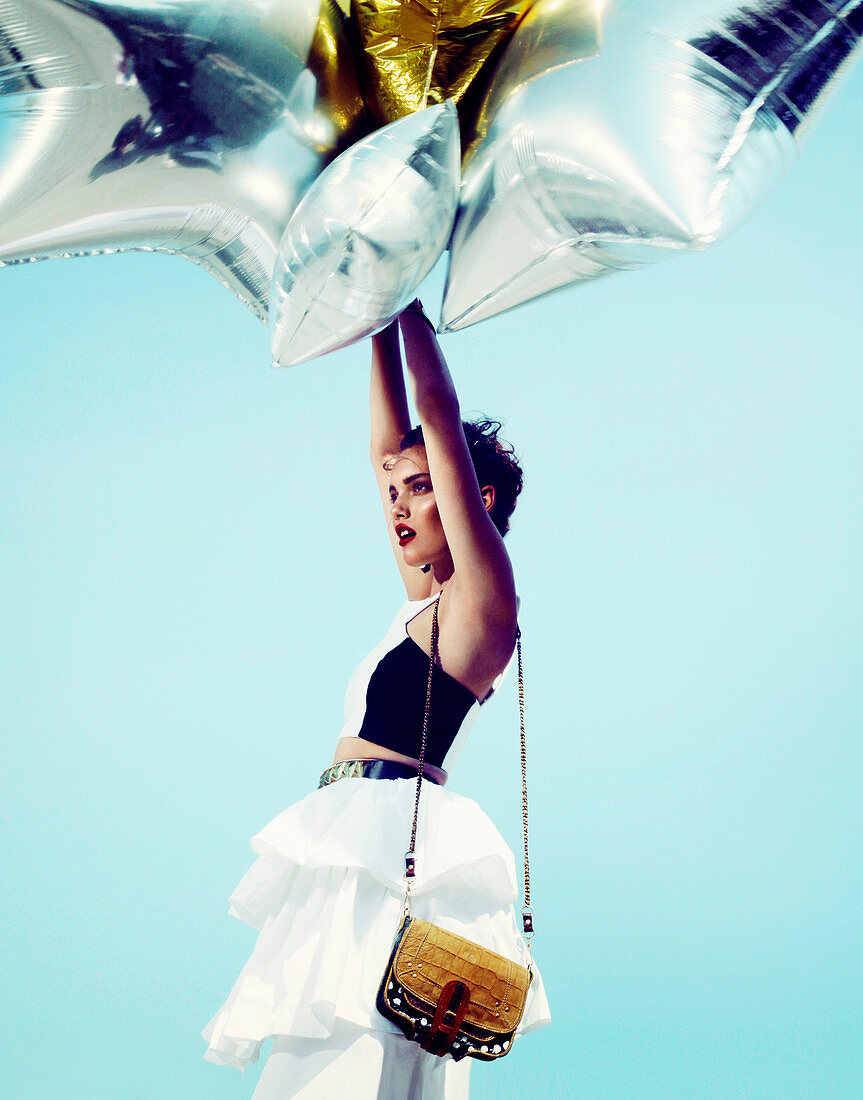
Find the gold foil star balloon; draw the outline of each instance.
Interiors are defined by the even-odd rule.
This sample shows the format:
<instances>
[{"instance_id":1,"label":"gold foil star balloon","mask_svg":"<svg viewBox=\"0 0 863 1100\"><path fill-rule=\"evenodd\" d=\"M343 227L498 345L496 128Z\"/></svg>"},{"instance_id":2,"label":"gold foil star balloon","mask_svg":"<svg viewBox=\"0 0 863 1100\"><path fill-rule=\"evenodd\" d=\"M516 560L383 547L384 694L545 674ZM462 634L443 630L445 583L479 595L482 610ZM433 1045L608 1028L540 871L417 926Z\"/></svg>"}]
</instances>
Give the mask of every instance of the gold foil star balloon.
<instances>
[{"instance_id":1,"label":"gold foil star balloon","mask_svg":"<svg viewBox=\"0 0 863 1100\"><path fill-rule=\"evenodd\" d=\"M432 104L450 100L458 105L465 130L469 132L473 113L493 71L498 57L531 4L530 0L404 0L400 4L388 0L351 0L352 20L359 46L359 74L365 100L375 118L384 123Z\"/></svg>"}]
</instances>

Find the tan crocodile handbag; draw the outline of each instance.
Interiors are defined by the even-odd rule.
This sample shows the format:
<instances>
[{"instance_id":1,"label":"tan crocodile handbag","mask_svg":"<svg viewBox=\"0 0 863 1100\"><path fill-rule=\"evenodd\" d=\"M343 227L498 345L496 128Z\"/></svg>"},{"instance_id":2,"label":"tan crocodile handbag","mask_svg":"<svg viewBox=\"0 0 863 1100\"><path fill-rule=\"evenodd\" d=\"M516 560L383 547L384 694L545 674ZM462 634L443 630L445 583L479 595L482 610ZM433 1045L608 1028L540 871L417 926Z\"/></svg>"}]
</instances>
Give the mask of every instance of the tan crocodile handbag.
<instances>
[{"instance_id":1,"label":"tan crocodile handbag","mask_svg":"<svg viewBox=\"0 0 863 1100\"><path fill-rule=\"evenodd\" d=\"M433 671L437 660L438 604L435 600L431 632L431 654L410 846L405 858L406 885L404 916L378 992L377 1007L381 1014L399 1026L407 1038L420 1044L425 1051L441 1056L448 1055L457 1061L466 1056L489 1060L501 1057L511 1049L516 1029L522 1017L532 976L530 969L433 924L410 917L410 890L415 874L415 848L419 804L431 702ZM533 932L533 914L530 905L527 811L526 756L521 642L520 631L517 637L522 779L522 804L525 860L525 904L521 914L528 943Z\"/></svg>"}]
</instances>

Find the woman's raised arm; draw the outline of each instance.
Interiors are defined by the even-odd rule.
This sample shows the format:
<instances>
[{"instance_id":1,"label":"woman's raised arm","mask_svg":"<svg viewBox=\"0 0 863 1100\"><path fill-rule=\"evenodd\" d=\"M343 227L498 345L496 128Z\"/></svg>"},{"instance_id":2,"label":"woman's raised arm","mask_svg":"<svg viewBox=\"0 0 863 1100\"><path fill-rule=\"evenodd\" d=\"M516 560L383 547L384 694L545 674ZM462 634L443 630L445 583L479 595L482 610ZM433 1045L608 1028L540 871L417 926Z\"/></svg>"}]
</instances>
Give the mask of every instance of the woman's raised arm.
<instances>
[{"instance_id":1,"label":"woman's raised arm","mask_svg":"<svg viewBox=\"0 0 863 1100\"><path fill-rule=\"evenodd\" d=\"M517 611L515 587L511 565L502 538L487 512L494 500L493 486L479 486L463 429L457 394L431 324L417 303L399 315L414 402L422 428L434 494L454 568L449 597L455 614L487 637L502 636L504 648L511 648Z\"/></svg>"},{"instance_id":2,"label":"woman's raised arm","mask_svg":"<svg viewBox=\"0 0 863 1100\"><path fill-rule=\"evenodd\" d=\"M423 599L431 593L432 577L406 565L399 550L398 541L391 519L390 476L384 465L388 457L397 453L402 439L411 428L399 341L399 322L395 321L372 337L372 358L370 388L370 457L380 492L391 547L409 599Z\"/></svg>"},{"instance_id":3,"label":"woman's raised arm","mask_svg":"<svg viewBox=\"0 0 863 1100\"><path fill-rule=\"evenodd\" d=\"M399 338L398 322L394 321L384 329L372 337L372 358L370 392L370 458L378 471L386 456L397 452L401 440L411 427L404 380Z\"/></svg>"}]
</instances>

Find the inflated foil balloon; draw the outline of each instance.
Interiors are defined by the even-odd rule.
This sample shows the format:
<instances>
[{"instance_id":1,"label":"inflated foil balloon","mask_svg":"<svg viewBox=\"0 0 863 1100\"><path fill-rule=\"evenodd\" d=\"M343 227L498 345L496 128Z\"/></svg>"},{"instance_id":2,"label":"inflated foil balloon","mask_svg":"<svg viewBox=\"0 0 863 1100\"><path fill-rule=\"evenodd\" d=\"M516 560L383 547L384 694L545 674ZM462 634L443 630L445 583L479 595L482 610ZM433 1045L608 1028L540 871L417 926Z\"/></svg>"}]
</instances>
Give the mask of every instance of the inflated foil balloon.
<instances>
[{"instance_id":1,"label":"inflated foil balloon","mask_svg":"<svg viewBox=\"0 0 863 1100\"><path fill-rule=\"evenodd\" d=\"M391 0L351 0L351 23L356 39L359 77L366 104L378 123L388 122L427 106L451 100L458 105L464 134L470 136L477 101L495 68L499 53L535 0L424 0L420 3L395 3Z\"/></svg>"},{"instance_id":2,"label":"inflated foil balloon","mask_svg":"<svg viewBox=\"0 0 863 1100\"><path fill-rule=\"evenodd\" d=\"M751 0L618 0L603 7L601 36L574 38L570 65L560 52L559 20L568 12L589 31L589 9L603 6L578 0L556 0L542 8L538 2L516 32L497 69L481 113L480 139L469 152L463 175L462 203L452 245L441 330L459 329L561 287L679 253L704 248L736 227L794 156L799 139L830 85L859 45L863 22L862 0ZM554 71L536 75L537 45L541 43Z\"/></svg>"},{"instance_id":3,"label":"inflated foil balloon","mask_svg":"<svg viewBox=\"0 0 863 1100\"><path fill-rule=\"evenodd\" d=\"M177 253L207 268L261 316L265 318L278 243L298 200L326 162L365 125L342 13L331 0L217 0L153 0L149 3L85 0L0 0L0 263L133 249Z\"/></svg>"},{"instance_id":4,"label":"inflated foil balloon","mask_svg":"<svg viewBox=\"0 0 863 1100\"><path fill-rule=\"evenodd\" d=\"M860 42L863 0L422 0L353 0L351 22L333 0L0 0L0 264L128 249L173 252L205 266L260 315L267 316L279 244L290 221L275 286L274 347L281 362L321 352L382 325L438 246L439 195L420 171L409 141L403 163L412 187L431 189L433 214L392 202L393 232L378 265L361 260L367 215L361 203L351 215L331 187L291 221L305 192L335 155L367 134L374 123L451 95L457 98L465 147L462 190L444 300L442 330L461 328L555 289L676 253L701 249L733 229L787 164L824 93ZM315 237L329 201L354 251L314 269L339 274L341 290L313 305L301 327L292 318L293 303L308 292L290 249ZM362 146L366 187L392 179L392 149Z\"/></svg>"},{"instance_id":5,"label":"inflated foil balloon","mask_svg":"<svg viewBox=\"0 0 863 1100\"><path fill-rule=\"evenodd\" d=\"M298 207L281 241L270 306L273 359L277 365L291 365L328 352L373 332L407 305L447 244L457 208L460 177L460 146L457 111L450 102L409 115L388 125L341 154L316 180Z\"/></svg>"}]
</instances>

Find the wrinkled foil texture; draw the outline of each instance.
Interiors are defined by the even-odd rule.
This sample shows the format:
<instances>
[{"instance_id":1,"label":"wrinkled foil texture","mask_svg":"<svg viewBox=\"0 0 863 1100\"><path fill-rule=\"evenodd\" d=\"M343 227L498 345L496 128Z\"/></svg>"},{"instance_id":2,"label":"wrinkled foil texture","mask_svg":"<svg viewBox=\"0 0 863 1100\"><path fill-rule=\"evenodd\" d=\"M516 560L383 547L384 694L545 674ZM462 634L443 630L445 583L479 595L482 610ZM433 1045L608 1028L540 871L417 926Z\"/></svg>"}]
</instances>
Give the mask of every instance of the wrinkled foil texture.
<instances>
[{"instance_id":1,"label":"wrinkled foil texture","mask_svg":"<svg viewBox=\"0 0 863 1100\"><path fill-rule=\"evenodd\" d=\"M349 19L334 0L0 0L0 267L47 258L132 250L177 254L207 269L262 318L287 316L289 286L301 286L288 272L286 230L299 241L302 199L328 166L384 124L446 100L457 104L461 138L461 178L440 330L463 328L552 291L709 246L737 227L791 163L827 95L857 53L863 31L863 0L541 0L522 2L354 0ZM387 240L385 261L372 270L346 254L341 266L357 280L371 279L375 290L355 284L341 337L374 331L443 246L422 210L411 205L431 179L413 169L423 155L407 141L404 165L414 198L392 204L400 219L414 219ZM360 197L392 187L392 143L372 144L340 167L340 186L354 196L356 217L365 218ZM296 361L280 320L278 360ZM440 218L442 175L426 199Z\"/></svg>"}]
</instances>

